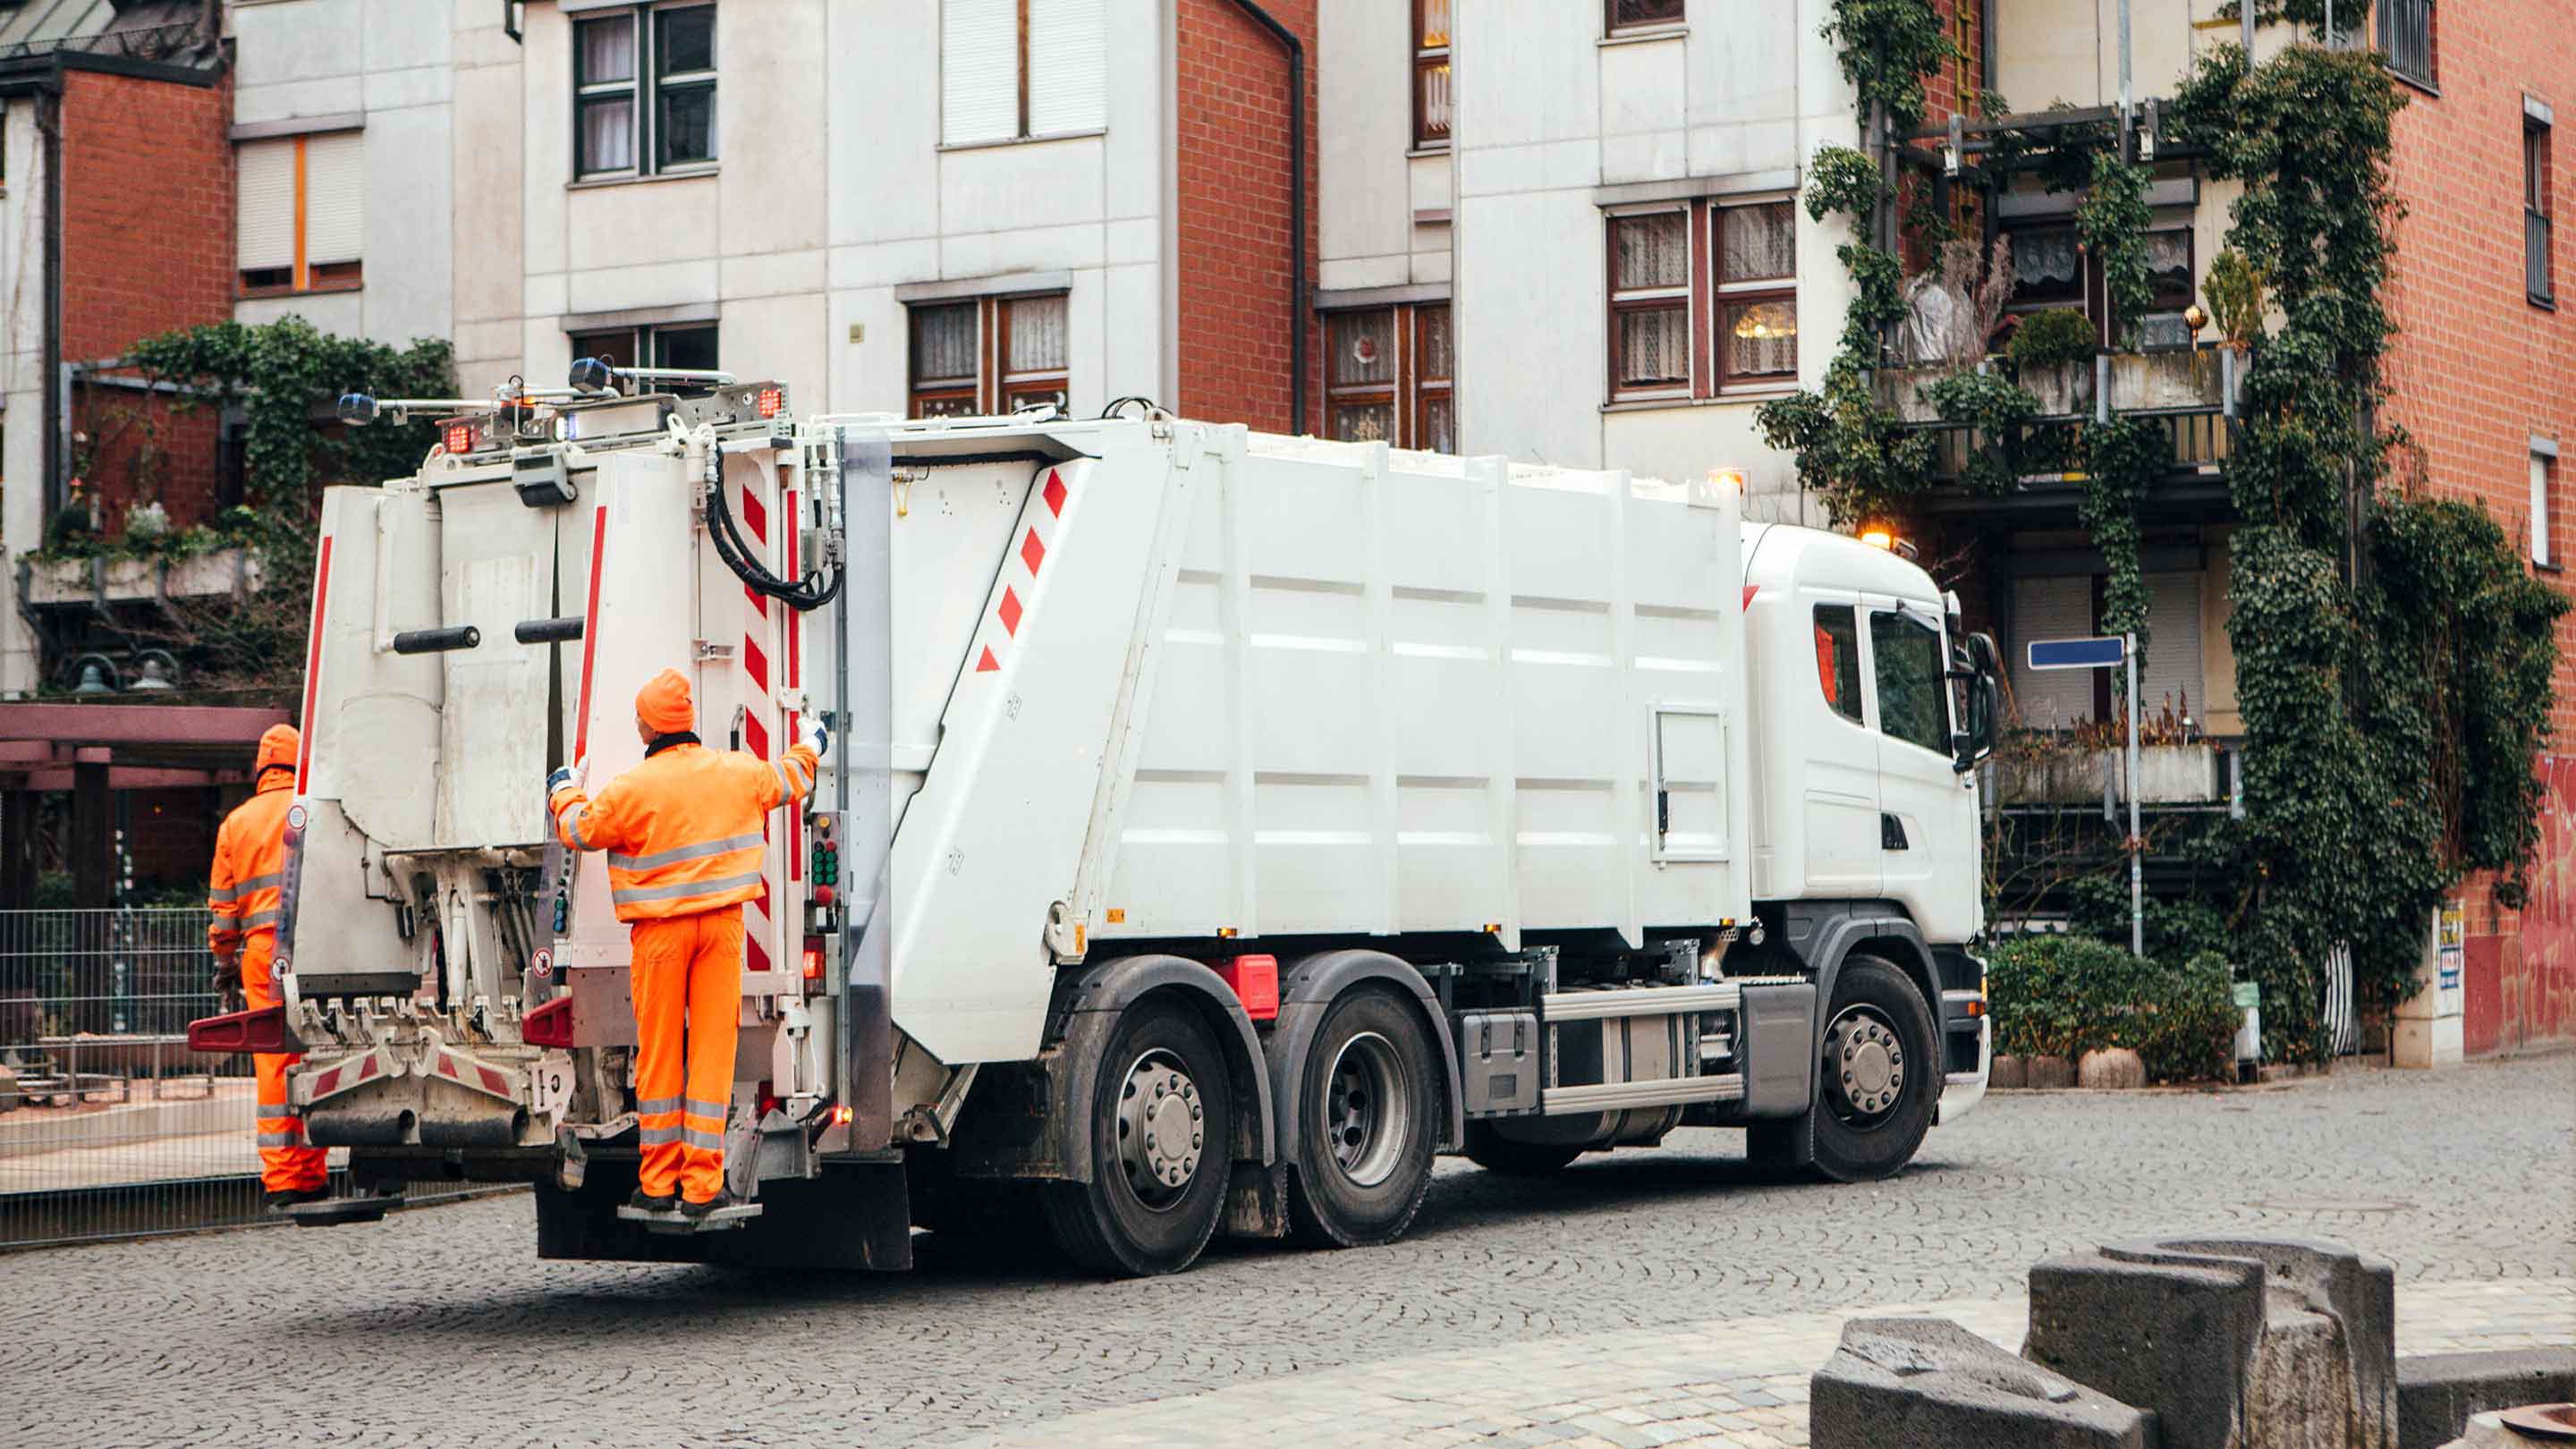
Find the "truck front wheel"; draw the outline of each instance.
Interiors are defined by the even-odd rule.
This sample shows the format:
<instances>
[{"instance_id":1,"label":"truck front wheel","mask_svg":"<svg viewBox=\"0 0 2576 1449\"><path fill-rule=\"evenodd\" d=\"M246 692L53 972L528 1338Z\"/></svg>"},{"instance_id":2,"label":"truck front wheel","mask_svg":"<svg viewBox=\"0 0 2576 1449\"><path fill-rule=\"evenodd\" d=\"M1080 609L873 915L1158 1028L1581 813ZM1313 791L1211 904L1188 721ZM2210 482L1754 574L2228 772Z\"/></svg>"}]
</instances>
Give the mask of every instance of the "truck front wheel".
<instances>
[{"instance_id":1,"label":"truck front wheel","mask_svg":"<svg viewBox=\"0 0 2576 1449\"><path fill-rule=\"evenodd\" d=\"M1846 959L1836 980L1820 1053L1816 1100L1810 1107L1814 1168L1821 1175L1837 1181L1875 1180L1897 1173L1913 1158L1930 1126L1942 1084L1937 1038L1930 1007L1915 984L1893 964L1876 956L1855 955Z\"/></svg>"},{"instance_id":2,"label":"truck front wheel","mask_svg":"<svg viewBox=\"0 0 2576 1449\"><path fill-rule=\"evenodd\" d=\"M1301 1240L1324 1246L1376 1246L1395 1240L1410 1223L1428 1190L1436 1150L1443 1075L1436 1052L1418 1014L1384 990L1361 988L1337 998L1309 1045L1301 1082L1300 1125L1288 1202L1292 1224Z\"/></svg>"},{"instance_id":3,"label":"truck front wheel","mask_svg":"<svg viewBox=\"0 0 2576 1449\"><path fill-rule=\"evenodd\" d=\"M1042 1197L1046 1217L1060 1245L1077 1264L1090 1271L1140 1276L1177 1272L1196 1260L1220 1219L1231 1160L1232 1108L1227 1063L1201 1019L1183 1004L1150 995L1124 1011L1102 1057L1092 1111L1091 1182L1046 1183Z\"/></svg>"}]
</instances>

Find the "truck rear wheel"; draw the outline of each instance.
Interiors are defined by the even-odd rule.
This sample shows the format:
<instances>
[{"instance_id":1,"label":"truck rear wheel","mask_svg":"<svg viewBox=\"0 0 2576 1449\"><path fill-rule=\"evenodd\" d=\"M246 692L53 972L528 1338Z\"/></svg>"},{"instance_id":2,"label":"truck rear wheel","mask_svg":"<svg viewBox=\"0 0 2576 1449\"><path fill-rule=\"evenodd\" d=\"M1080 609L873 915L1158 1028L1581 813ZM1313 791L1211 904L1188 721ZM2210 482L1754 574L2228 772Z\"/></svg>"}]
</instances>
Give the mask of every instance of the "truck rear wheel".
<instances>
[{"instance_id":1,"label":"truck rear wheel","mask_svg":"<svg viewBox=\"0 0 2576 1449\"><path fill-rule=\"evenodd\" d=\"M1185 1006L1166 998L1149 996L1125 1010L1104 1052L1093 1105L1090 1183L1047 1183L1041 1198L1050 1227L1068 1256L1089 1271L1140 1276L1180 1271L1196 1259L1220 1220L1231 1163L1232 1107L1227 1063L1201 1020Z\"/></svg>"},{"instance_id":2,"label":"truck rear wheel","mask_svg":"<svg viewBox=\"0 0 2576 1449\"><path fill-rule=\"evenodd\" d=\"M1748 1142L1753 1158L1780 1166L1794 1160L1795 1133L1811 1133L1812 1172L1830 1180L1850 1182L1885 1178L1902 1169L1914 1156L1931 1124L1942 1083L1937 1038L1929 1004L1911 979L1892 963L1873 955L1848 956L1837 976L1820 1049L1816 1097L1804 1118L1755 1125Z\"/></svg>"},{"instance_id":3,"label":"truck rear wheel","mask_svg":"<svg viewBox=\"0 0 2576 1449\"><path fill-rule=\"evenodd\" d=\"M1555 1173L1573 1162L1586 1149L1580 1144L1518 1142L1502 1137L1489 1121L1471 1121L1466 1124L1465 1156L1486 1170L1512 1176L1539 1176Z\"/></svg>"},{"instance_id":4,"label":"truck rear wheel","mask_svg":"<svg viewBox=\"0 0 2576 1449\"><path fill-rule=\"evenodd\" d=\"M1309 1045L1302 1078L1299 1123L1288 1201L1291 1223L1301 1240L1324 1246L1374 1246L1393 1241L1410 1224L1428 1190L1437 1145L1442 1076L1438 1057L1418 1014L1384 990L1361 988L1336 999Z\"/></svg>"}]
</instances>

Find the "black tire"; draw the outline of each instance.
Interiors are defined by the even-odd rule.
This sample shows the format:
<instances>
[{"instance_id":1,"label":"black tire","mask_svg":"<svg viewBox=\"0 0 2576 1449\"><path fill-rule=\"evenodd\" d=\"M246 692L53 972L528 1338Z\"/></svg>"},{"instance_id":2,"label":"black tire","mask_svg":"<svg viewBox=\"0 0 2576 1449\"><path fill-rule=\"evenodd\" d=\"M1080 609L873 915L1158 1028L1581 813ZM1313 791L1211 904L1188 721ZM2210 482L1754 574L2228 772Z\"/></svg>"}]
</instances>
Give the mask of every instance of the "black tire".
<instances>
[{"instance_id":1,"label":"black tire","mask_svg":"<svg viewBox=\"0 0 2576 1449\"><path fill-rule=\"evenodd\" d=\"M1936 1024L1920 989L1897 966L1877 956L1847 956L1838 975L1827 1015L1815 1102L1810 1107L1814 1172L1831 1180L1847 1182L1882 1179L1897 1173L1913 1158L1930 1127L1943 1082ZM1864 1075L1853 1087L1842 1086L1846 1050L1864 1057L1874 1052L1885 1075ZM1838 1037L1837 1028L1846 1023L1884 1038L1855 1044ZM1862 1093L1862 1105L1854 1105L1854 1093Z\"/></svg>"},{"instance_id":2,"label":"black tire","mask_svg":"<svg viewBox=\"0 0 2576 1449\"><path fill-rule=\"evenodd\" d=\"M1148 997L1126 1008L1102 1055L1092 1109L1092 1182L1045 1184L1041 1199L1045 1217L1064 1252L1082 1269L1111 1275L1146 1276L1176 1272L1189 1266L1204 1248L1221 1218L1231 1165L1232 1109L1228 1063L1198 1014L1168 997ZM1157 1177L1140 1183L1148 1158L1139 1139L1156 1127L1172 1133L1185 1125L1193 1136L1186 1167L1170 1162L1165 1170L1181 1173L1176 1182ZM1175 1072L1191 1091L1164 1091L1160 1072Z\"/></svg>"},{"instance_id":3,"label":"black tire","mask_svg":"<svg viewBox=\"0 0 2576 1449\"><path fill-rule=\"evenodd\" d=\"M1491 1123L1484 1121L1467 1122L1464 1154L1483 1169L1510 1176L1542 1176L1556 1173L1574 1161L1585 1150L1581 1145L1526 1143L1499 1137Z\"/></svg>"},{"instance_id":4,"label":"black tire","mask_svg":"<svg viewBox=\"0 0 2576 1449\"><path fill-rule=\"evenodd\" d=\"M1288 1202L1291 1227L1300 1240L1318 1246L1377 1246L1393 1241L1409 1226L1429 1188L1445 1102L1443 1065L1418 1013L1383 989L1362 987L1337 998L1309 1044L1300 1089L1299 1140L1293 1143Z\"/></svg>"}]
</instances>

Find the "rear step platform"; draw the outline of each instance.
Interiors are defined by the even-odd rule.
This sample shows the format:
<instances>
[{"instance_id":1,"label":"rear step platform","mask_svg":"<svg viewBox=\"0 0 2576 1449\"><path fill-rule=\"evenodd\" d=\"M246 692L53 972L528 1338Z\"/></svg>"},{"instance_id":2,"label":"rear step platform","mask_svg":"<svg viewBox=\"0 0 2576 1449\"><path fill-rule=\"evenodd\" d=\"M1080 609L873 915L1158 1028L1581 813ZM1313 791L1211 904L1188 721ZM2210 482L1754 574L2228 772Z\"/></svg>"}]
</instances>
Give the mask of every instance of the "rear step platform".
<instances>
[{"instance_id":1,"label":"rear step platform","mask_svg":"<svg viewBox=\"0 0 2576 1449\"><path fill-rule=\"evenodd\" d=\"M617 1217L622 1220L641 1223L649 1233L679 1235L735 1229L763 1212L762 1204L737 1202L714 1210L702 1216L692 1217L677 1210L653 1211L629 1205L618 1206Z\"/></svg>"},{"instance_id":2,"label":"rear step platform","mask_svg":"<svg viewBox=\"0 0 2576 1449\"><path fill-rule=\"evenodd\" d=\"M390 1210L402 1206L404 1199L400 1194L335 1197L271 1209L302 1227L321 1227L380 1221Z\"/></svg>"}]
</instances>

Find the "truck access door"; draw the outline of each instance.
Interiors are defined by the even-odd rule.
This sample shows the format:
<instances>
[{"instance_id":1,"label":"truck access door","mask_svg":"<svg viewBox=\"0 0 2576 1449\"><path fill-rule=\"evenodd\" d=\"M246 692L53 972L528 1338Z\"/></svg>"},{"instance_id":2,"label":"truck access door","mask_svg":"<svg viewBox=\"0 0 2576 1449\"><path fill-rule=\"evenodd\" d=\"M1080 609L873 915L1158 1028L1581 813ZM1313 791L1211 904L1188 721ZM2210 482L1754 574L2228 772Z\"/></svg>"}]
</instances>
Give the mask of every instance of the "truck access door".
<instances>
[{"instance_id":1,"label":"truck access door","mask_svg":"<svg viewBox=\"0 0 2576 1449\"><path fill-rule=\"evenodd\" d=\"M1941 615L1934 607L1883 595L1866 595L1865 630L1876 726L1880 797L1879 842L1883 894L1903 902L1926 932L1976 898L1976 803L1967 778L1953 769L1952 710ZM1964 939L1964 931L1932 936L1939 940Z\"/></svg>"},{"instance_id":2,"label":"truck access door","mask_svg":"<svg viewBox=\"0 0 2576 1449\"><path fill-rule=\"evenodd\" d=\"M1873 897L1881 891L1881 769L1862 650L1864 608L1859 594L1810 588L1799 591L1813 639L1813 692L1794 702L1789 715L1804 743L1800 752L1805 774L1800 802L1806 845L1804 895L1812 898ZM1805 671L1793 665L1782 672L1794 692L1807 693L1796 681Z\"/></svg>"}]
</instances>

